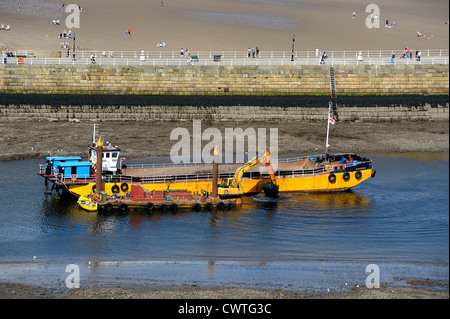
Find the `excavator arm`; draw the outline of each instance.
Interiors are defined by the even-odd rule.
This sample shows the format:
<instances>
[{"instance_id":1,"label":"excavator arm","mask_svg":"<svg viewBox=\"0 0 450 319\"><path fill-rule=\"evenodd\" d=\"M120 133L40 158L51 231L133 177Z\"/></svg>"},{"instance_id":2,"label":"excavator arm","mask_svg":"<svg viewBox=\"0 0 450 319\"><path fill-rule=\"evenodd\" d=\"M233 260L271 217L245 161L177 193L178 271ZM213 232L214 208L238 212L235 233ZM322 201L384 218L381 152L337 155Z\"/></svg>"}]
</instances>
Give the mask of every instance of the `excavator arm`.
<instances>
[{"instance_id":1,"label":"excavator arm","mask_svg":"<svg viewBox=\"0 0 450 319\"><path fill-rule=\"evenodd\" d=\"M276 185L276 181L274 172L271 164L270 157L270 153L266 150L263 155L255 157L243 165L236 170L233 178L229 179L224 179L220 185L218 190L219 196L223 197L230 196L238 196L242 195L241 186L242 177L245 172L257 165L264 162L270 176L272 184Z\"/></svg>"},{"instance_id":2,"label":"excavator arm","mask_svg":"<svg viewBox=\"0 0 450 319\"><path fill-rule=\"evenodd\" d=\"M234 187L240 187L241 180L244 173L255 166L261 163L262 160L261 157L255 156L254 158L243 165L237 169L233 177L230 182L229 186Z\"/></svg>"}]
</instances>

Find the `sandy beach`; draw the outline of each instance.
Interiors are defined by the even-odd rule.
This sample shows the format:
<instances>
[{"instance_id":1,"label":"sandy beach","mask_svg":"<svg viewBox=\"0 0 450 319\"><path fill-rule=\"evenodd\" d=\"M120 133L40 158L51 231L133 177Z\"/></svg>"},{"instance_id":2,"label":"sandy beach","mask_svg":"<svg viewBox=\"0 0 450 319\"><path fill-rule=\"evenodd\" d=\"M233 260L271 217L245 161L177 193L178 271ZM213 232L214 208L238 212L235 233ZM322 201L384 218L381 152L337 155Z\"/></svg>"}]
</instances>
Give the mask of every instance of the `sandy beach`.
<instances>
[{"instance_id":1,"label":"sandy beach","mask_svg":"<svg viewBox=\"0 0 450 319\"><path fill-rule=\"evenodd\" d=\"M398 153L413 152L421 154L424 158L435 152L449 152L449 129L448 122L442 121L431 122L425 121L380 122L341 122L332 127L330 131L330 143L332 152L354 152L364 155L376 153ZM51 152L55 155L63 156L76 155L86 157L87 151L87 146L92 140L93 122L87 121L76 123L64 121L55 122L41 121L0 121L0 161L14 160L32 158L45 158ZM152 156L168 157L175 140L170 140L171 131L176 127L185 128L192 133L192 122L184 122L158 123L150 122L105 122L101 124L101 134L109 141L122 149L121 156L130 159L146 158ZM313 154L316 150L323 153L326 136L326 124L317 122L289 123L240 123L236 126L232 123L214 123L202 122L202 130L212 127L218 128L224 135L226 128L266 128L267 132L272 128L278 128L278 154L282 155L301 154ZM54 134L70 130L71 134ZM127 129L117 130L118 125Z\"/></svg>"},{"instance_id":2,"label":"sandy beach","mask_svg":"<svg viewBox=\"0 0 450 319\"><path fill-rule=\"evenodd\" d=\"M272 290L239 288L235 287L220 287L212 288L183 286L175 287L114 287L67 289L50 289L39 287L8 283L0 283L0 299L95 299L164 299L168 300L181 299L185 300L194 299L232 299L236 300L257 299L261 300L288 299L359 299L375 299L379 300L386 299L449 299L448 283L433 283L429 286L414 285L406 287L387 287L383 284L380 288L352 287L348 292L333 292L320 294L309 292L301 292L283 291L278 289Z\"/></svg>"},{"instance_id":3,"label":"sandy beach","mask_svg":"<svg viewBox=\"0 0 450 319\"><path fill-rule=\"evenodd\" d=\"M245 51L250 47L259 47L260 51L291 51L293 33L296 37L295 50L313 50L317 48L331 50L402 49L407 46L413 49L436 49L449 47L448 27L447 23L449 4L446 0L421 1L417 0L377 0L379 28L366 28L366 17L377 13L366 8L370 1L343 0L336 1L314 0L224 0L165 0L161 6L161 0L142 1L138 0L102 0L92 1L80 0L80 27L72 30L76 35L76 44L80 49L93 50L154 50L177 51L186 47L193 51L212 51L216 50ZM68 42L72 45L72 39L58 39L59 34L69 30L65 22L70 13L63 12L60 0L4 0L0 5L0 24L10 25L11 31L0 31L0 49L59 50L61 42ZM161 48L156 46L160 42L165 42L167 47ZM52 20L60 20L60 25L52 25ZM389 26L395 21L395 27L385 27L387 19ZM426 36L419 39L417 31ZM132 35L125 34L129 27ZM18 12L18 1L22 6Z\"/></svg>"}]
</instances>

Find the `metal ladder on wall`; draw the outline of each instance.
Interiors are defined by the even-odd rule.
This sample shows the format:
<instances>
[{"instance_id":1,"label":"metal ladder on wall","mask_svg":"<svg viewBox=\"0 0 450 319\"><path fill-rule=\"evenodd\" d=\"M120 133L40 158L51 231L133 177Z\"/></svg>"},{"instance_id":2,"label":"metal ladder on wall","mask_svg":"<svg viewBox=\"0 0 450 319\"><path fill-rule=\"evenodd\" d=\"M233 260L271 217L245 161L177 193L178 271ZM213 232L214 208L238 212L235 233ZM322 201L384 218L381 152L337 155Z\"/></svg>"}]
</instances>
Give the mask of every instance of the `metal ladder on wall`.
<instances>
[{"instance_id":1,"label":"metal ladder on wall","mask_svg":"<svg viewBox=\"0 0 450 319\"><path fill-rule=\"evenodd\" d=\"M336 120L338 120L337 105L336 85L335 76L335 70L334 66L331 66L329 69L330 84L331 98L331 108L333 116Z\"/></svg>"}]
</instances>

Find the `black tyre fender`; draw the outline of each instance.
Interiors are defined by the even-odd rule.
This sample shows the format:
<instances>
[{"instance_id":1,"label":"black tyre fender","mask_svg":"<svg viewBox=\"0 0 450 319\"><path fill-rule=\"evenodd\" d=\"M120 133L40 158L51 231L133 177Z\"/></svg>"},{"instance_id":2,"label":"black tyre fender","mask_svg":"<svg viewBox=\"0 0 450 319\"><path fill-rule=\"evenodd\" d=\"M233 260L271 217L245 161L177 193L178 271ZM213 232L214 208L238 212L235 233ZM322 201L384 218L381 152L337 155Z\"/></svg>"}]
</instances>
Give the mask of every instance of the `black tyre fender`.
<instances>
[{"instance_id":1,"label":"black tyre fender","mask_svg":"<svg viewBox=\"0 0 450 319\"><path fill-rule=\"evenodd\" d=\"M125 182L121 184L120 189L124 192L128 191L129 187L127 183L126 184Z\"/></svg>"},{"instance_id":2,"label":"black tyre fender","mask_svg":"<svg viewBox=\"0 0 450 319\"><path fill-rule=\"evenodd\" d=\"M146 204L145 207L146 211L150 212L154 210L154 204L150 202Z\"/></svg>"},{"instance_id":3,"label":"black tyre fender","mask_svg":"<svg viewBox=\"0 0 450 319\"><path fill-rule=\"evenodd\" d=\"M104 205L104 210L109 213L110 212L113 210L113 205L110 203L108 203Z\"/></svg>"},{"instance_id":4,"label":"black tyre fender","mask_svg":"<svg viewBox=\"0 0 450 319\"><path fill-rule=\"evenodd\" d=\"M161 211L166 211L167 209L167 205L163 203L159 205L158 209Z\"/></svg>"},{"instance_id":5,"label":"black tyre fender","mask_svg":"<svg viewBox=\"0 0 450 319\"><path fill-rule=\"evenodd\" d=\"M210 202L209 202L205 204L205 210L211 210L213 206L214 205Z\"/></svg>"},{"instance_id":6,"label":"black tyre fender","mask_svg":"<svg viewBox=\"0 0 450 319\"><path fill-rule=\"evenodd\" d=\"M169 207L170 211L175 212L178 210L178 205L176 203L172 203Z\"/></svg>"},{"instance_id":7,"label":"black tyre fender","mask_svg":"<svg viewBox=\"0 0 450 319\"><path fill-rule=\"evenodd\" d=\"M218 204L217 202L216 208L220 210L224 209L225 205L223 202L219 202Z\"/></svg>"},{"instance_id":8,"label":"black tyre fender","mask_svg":"<svg viewBox=\"0 0 450 319\"><path fill-rule=\"evenodd\" d=\"M116 184L112 186L111 189L112 193L118 193L120 189L118 185L117 186Z\"/></svg>"},{"instance_id":9,"label":"black tyre fender","mask_svg":"<svg viewBox=\"0 0 450 319\"><path fill-rule=\"evenodd\" d=\"M328 177L329 182L331 183L335 183L336 181L336 175L334 173L330 173Z\"/></svg>"},{"instance_id":10,"label":"black tyre fender","mask_svg":"<svg viewBox=\"0 0 450 319\"><path fill-rule=\"evenodd\" d=\"M193 203L192 209L195 211L200 211L201 209L201 204L197 203L195 203L194 205Z\"/></svg>"},{"instance_id":11,"label":"black tyre fender","mask_svg":"<svg viewBox=\"0 0 450 319\"><path fill-rule=\"evenodd\" d=\"M346 182L350 180L350 173L349 172L345 172L343 175L344 182L345 180Z\"/></svg>"},{"instance_id":12,"label":"black tyre fender","mask_svg":"<svg viewBox=\"0 0 450 319\"><path fill-rule=\"evenodd\" d=\"M127 211L128 207L128 205L124 203L121 203L119 206L119 210L120 212L125 213Z\"/></svg>"},{"instance_id":13,"label":"black tyre fender","mask_svg":"<svg viewBox=\"0 0 450 319\"><path fill-rule=\"evenodd\" d=\"M362 178L362 175L361 171L356 171L355 173L355 177L358 181L359 180Z\"/></svg>"}]
</instances>

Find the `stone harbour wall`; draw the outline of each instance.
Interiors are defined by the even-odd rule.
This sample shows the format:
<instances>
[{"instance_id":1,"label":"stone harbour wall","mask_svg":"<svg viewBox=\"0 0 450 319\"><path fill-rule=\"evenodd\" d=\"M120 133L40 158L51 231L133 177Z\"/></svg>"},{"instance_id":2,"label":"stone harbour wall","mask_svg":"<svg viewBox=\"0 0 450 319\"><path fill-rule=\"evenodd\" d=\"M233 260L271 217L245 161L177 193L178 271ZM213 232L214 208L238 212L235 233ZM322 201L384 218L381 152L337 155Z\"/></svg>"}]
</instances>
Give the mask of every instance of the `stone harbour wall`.
<instances>
[{"instance_id":1,"label":"stone harbour wall","mask_svg":"<svg viewBox=\"0 0 450 319\"><path fill-rule=\"evenodd\" d=\"M0 119L19 120L78 121L82 120L117 121L188 121L196 119L208 121L243 122L259 121L276 122L315 121L326 121L328 109L324 107L303 107L299 106L287 107L265 106L213 106L209 107L189 106L100 106L94 107L90 105L72 106L26 105L0 105ZM339 120L344 121L364 120L373 121L420 120L449 121L448 105L433 107L427 104L423 106L386 106L364 107L346 107L342 106L337 108Z\"/></svg>"},{"instance_id":2,"label":"stone harbour wall","mask_svg":"<svg viewBox=\"0 0 450 319\"><path fill-rule=\"evenodd\" d=\"M130 66L126 67L90 65L73 66L61 65L0 65L0 119L21 120L95 120L116 121L133 120L170 121L198 119L216 121L279 121L320 120L326 119L328 102L330 98L329 66L196 66L188 65L175 67ZM335 66L335 73L339 120L373 120L377 121L410 120L448 120L449 68L445 65L365 65L361 66Z\"/></svg>"},{"instance_id":3,"label":"stone harbour wall","mask_svg":"<svg viewBox=\"0 0 450 319\"><path fill-rule=\"evenodd\" d=\"M302 66L197 66L193 65L175 66L130 66L70 65L39 65L1 64L0 69L0 93L20 94L125 94L166 95L272 95L276 94L291 95L330 95L329 70L328 65ZM449 94L449 65L416 65L383 65L335 66L337 95L366 94Z\"/></svg>"}]
</instances>

